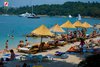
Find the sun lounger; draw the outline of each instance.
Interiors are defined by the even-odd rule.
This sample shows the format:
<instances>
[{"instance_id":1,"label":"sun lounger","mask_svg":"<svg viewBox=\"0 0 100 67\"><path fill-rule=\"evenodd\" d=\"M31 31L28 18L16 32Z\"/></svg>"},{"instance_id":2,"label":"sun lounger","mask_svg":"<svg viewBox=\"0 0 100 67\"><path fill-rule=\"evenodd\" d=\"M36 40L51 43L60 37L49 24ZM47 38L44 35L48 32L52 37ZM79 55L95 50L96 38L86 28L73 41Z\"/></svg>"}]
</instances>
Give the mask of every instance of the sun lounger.
<instances>
[{"instance_id":1,"label":"sun lounger","mask_svg":"<svg viewBox=\"0 0 100 67\"><path fill-rule=\"evenodd\" d=\"M18 52L30 53L34 53L33 54L38 52L39 50L38 46L33 46L30 48L25 48L27 47L19 48L18 47Z\"/></svg>"},{"instance_id":2,"label":"sun lounger","mask_svg":"<svg viewBox=\"0 0 100 67\"><path fill-rule=\"evenodd\" d=\"M28 52L29 50L30 49L26 48L22 47L24 48L18 48L18 51L21 52Z\"/></svg>"}]
</instances>

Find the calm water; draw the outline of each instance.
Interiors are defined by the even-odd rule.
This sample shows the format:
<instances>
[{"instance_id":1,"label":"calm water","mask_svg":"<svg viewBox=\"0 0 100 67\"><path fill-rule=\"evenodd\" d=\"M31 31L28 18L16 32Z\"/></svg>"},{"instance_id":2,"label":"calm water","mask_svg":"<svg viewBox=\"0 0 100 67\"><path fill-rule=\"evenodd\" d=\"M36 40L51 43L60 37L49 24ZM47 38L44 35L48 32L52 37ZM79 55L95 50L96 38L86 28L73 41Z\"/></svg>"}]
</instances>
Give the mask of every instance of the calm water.
<instances>
[{"instance_id":1,"label":"calm water","mask_svg":"<svg viewBox=\"0 0 100 67\"><path fill-rule=\"evenodd\" d=\"M29 33L36 28L42 24L46 25L49 29L51 27L55 24L58 23L60 25L67 21L68 20L69 20L73 23L78 19L76 18L71 18L57 17L42 17L39 19L32 19L23 17L13 16L0 16L0 51L2 48L3 50L5 46L5 42L8 38L9 42L9 46L10 48L15 47L19 44L19 40L25 40L25 36L24 35ZM92 25L98 23L96 24L100 23L100 20L99 19L95 19L91 18L91 19L82 18L82 22L86 21L87 22L91 24ZM29 41L33 43L35 43L40 42L40 38L28 38L28 42ZM14 35L14 39L9 38L8 35ZM88 29L88 32L86 33L89 33L94 29ZM44 37L43 41L46 41L50 39L45 39Z\"/></svg>"}]
</instances>

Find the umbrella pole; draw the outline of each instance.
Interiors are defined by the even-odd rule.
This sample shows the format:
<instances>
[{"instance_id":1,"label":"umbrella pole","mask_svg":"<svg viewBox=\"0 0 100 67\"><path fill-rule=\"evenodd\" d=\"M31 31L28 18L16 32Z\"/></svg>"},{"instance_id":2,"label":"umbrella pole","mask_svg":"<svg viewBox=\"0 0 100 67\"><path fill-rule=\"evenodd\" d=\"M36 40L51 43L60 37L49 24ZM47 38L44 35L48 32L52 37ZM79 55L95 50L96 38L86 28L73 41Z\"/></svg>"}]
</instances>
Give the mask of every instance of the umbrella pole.
<instances>
[{"instance_id":1,"label":"umbrella pole","mask_svg":"<svg viewBox=\"0 0 100 67\"><path fill-rule=\"evenodd\" d=\"M78 28L77 26L77 30L78 32Z\"/></svg>"},{"instance_id":2,"label":"umbrella pole","mask_svg":"<svg viewBox=\"0 0 100 67\"><path fill-rule=\"evenodd\" d=\"M68 33L68 27L67 29L67 35Z\"/></svg>"},{"instance_id":3,"label":"umbrella pole","mask_svg":"<svg viewBox=\"0 0 100 67\"><path fill-rule=\"evenodd\" d=\"M43 37L41 35L41 44L42 42Z\"/></svg>"},{"instance_id":4,"label":"umbrella pole","mask_svg":"<svg viewBox=\"0 0 100 67\"><path fill-rule=\"evenodd\" d=\"M56 36L56 31L55 33L55 38Z\"/></svg>"}]
</instances>

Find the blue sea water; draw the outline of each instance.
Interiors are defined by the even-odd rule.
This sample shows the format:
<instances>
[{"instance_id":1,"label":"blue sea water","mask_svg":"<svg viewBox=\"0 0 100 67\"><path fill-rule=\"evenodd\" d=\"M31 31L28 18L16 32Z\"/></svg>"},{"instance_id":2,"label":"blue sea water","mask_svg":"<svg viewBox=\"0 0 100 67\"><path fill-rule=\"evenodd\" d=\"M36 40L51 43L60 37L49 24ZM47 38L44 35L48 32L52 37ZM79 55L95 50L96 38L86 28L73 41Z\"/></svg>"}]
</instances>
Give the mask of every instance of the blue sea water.
<instances>
[{"instance_id":1,"label":"blue sea water","mask_svg":"<svg viewBox=\"0 0 100 67\"><path fill-rule=\"evenodd\" d=\"M77 22L77 18L73 18L61 17L47 17L49 16L44 17L40 17L40 19L34 19L22 17L14 16L0 16L0 50L5 48L5 44L6 40L9 40L9 48L13 48L17 47L17 44L18 46L20 40L24 40L25 42L25 35L28 34L33 30L43 24L47 26L49 28L53 26L54 24L58 23L60 25L64 23L68 20L70 20L73 24L76 20ZM100 19L90 18L86 19L88 18L82 18L82 20L80 21L85 22L85 21L91 24L92 25L100 23ZM28 38L28 41L34 43L40 42L40 38ZM88 33L87 31L88 34L92 32L93 29L88 29ZM8 36L10 35L13 35L14 37L14 39L12 39ZM50 39L43 38L43 42L44 41L50 40ZM69 29L72 30L74 29Z\"/></svg>"}]
</instances>

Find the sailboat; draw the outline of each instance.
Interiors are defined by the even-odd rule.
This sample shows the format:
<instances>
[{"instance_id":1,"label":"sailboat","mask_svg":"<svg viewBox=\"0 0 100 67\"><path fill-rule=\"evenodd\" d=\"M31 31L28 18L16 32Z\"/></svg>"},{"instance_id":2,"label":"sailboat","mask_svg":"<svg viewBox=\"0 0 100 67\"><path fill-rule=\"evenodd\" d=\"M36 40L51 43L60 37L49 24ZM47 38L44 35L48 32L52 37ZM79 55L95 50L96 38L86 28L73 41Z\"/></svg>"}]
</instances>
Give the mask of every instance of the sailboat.
<instances>
[{"instance_id":1,"label":"sailboat","mask_svg":"<svg viewBox=\"0 0 100 67\"><path fill-rule=\"evenodd\" d=\"M33 13L33 5L32 7L32 11L31 15L30 15L26 18L40 18L40 17Z\"/></svg>"},{"instance_id":2,"label":"sailboat","mask_svg":"<svg viewBox=\"0 0 100 67\"><path fill-rule=\"evenodd\" d=\"M78 15L78 19L80 22L81 18L81 15L79 13Z\"/></svg>"},{"instance_id":3,"label":"sailboat","mask_svg":"<svg viewBox=\"0 0 100 67\"><path fill-rule=\"evenodd\" d=\"M4 6L5 14L2 15L4 16L9 16L7 13L9 4L8 0L5 0L4 2Z\"/></svg>"},{"instance_id":4,"label":"sailboat","mask_svg":"<svg viewBox=\"0 0 100 67\"><path fill-rule=\"evenodd\" d=\"M32 18L40 18L40 17L33 13L33 7L32 9L32 13L29 13L27 12L19 15L19 17L23 17Z\"/></svg>"}]
</instances>

